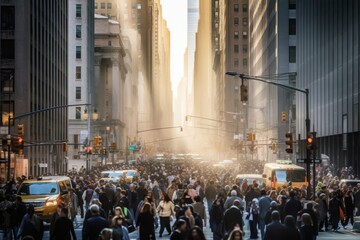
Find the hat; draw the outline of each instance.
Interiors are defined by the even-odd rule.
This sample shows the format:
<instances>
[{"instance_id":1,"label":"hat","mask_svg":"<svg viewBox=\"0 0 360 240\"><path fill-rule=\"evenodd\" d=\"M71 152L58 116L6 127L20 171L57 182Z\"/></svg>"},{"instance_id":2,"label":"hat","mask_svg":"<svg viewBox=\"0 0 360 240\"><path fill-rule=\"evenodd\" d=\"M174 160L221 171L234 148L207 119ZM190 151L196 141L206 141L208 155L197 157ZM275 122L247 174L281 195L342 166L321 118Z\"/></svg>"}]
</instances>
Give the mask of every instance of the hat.
<instances>
[{"instance_id":1,"label":"hat","mask_svg":"<svg viewBox=\"0 0 360 240\"><path fill-rule=\"evenodd\" d=\"M274 207L277 206L277 202L276 201L272 201L270 204L270 206Z\"/></svg>"},{"instance_id":2,"label":"hat","mask_svg":"<svg viewBox=\"0 0 360 240\"><path fill-rule=\"evenodd\" d=\"M325 195L325 193L322 193L318 196L320 197L324 197Z\"/></svg>"},{"instance_id":3,"label":"hat","mask_svg":"<svg viewBox=\"0 0 360 240\"><path fill-rule=\"evenodd\" d=\"M236 190L232 190L231 192L231 196L236 196L237 195L237 191Z\"/></svg>"}]
</instances>

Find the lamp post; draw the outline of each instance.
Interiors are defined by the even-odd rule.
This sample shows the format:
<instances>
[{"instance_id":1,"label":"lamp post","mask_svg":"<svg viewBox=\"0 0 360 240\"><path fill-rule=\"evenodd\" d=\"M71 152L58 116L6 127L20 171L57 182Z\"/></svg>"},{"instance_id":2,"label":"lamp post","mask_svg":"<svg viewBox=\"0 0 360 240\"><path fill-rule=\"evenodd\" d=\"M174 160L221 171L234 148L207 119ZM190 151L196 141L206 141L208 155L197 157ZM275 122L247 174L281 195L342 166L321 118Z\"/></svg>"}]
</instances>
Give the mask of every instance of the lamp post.
<instances>
[{"instance_id":1,"label":"lamp post","mask_svg":"<svg viewBox=\"0 0 360 240\"><path fill-rule=\"evenodd\" d=\"M259 77L251 76L236 72L226 72L226 75L234 76L238 76L242 79L253 80L263 82L268 84L273 85L300 92L305 94L306 98L306 118L305 120L306 134L310 133L310 128L309 107L309 89L302 89L283 84L266 80L266 79ZM310 171L311 155L311 151L307 148L306 155L306 163L307 181L310 181ZM315 191L315 164L314 162L313 173L313 188ZM310 184L308 184L307 191L307 198L310 199L310 193L311 191Z\"/></svg>"},{"instance_id":2,"label":"lamp post","mask_svg":"<svg viewBox=\"0 0 360 240\"><path fill-rule=\"evenodd\" d=\"M86 170L88 171L90 167L90 162L89 155L93 154L92 153L91 140L91 120L96 121L98 118L98 114L96 109L95 107L93 112L90 111L92 110L90 106L87 110L86 108L84 109L83 118L87 123L88 127L87 125L88 130L87 137L88 141L87 141L85 146L84 146L86 153ZM91 117L91 118L89 117L90 115Z\"/></svg>"}]
</instances>

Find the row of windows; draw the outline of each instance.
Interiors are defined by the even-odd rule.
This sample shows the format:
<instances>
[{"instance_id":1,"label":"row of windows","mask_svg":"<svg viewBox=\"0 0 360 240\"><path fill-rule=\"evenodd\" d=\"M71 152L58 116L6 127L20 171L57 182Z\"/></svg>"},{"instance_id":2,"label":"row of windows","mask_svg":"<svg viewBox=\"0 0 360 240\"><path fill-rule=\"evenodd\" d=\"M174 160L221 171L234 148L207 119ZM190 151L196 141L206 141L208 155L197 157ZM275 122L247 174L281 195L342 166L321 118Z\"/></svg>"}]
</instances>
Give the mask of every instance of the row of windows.
<instances>
[{"instance_id":1,"label":"row of windows","mask_svg":"<svg viewBox=\"0 0 360 240\"><path fill-rule=\"evenodd\" d=\"M245 67L247 67L248 63L248 62L247 58L243 58L242 66ZM235 58L234 61L234 67L239 67L239 59Z\"/></svg>"},{"instance_id":2,"label":"row of windows","mask_svg":"<svg viewBox=\"0 0 360 240\"><path fill-rule=\"evenodd\" d=\"M103 9L112 9L112 3L107 3L101 2L100 4L100 8ZM94 5L95 9L98 9L98 4L99 3L95 2L95 7Z\"/></svg>"},{"instance_id":3,"label":"row of windows","mask_svg":"<svg viewBox=\"0 0 360 240\"><path fill-rule=\"evenodd\" d=\"M246 54L248 51L248 45L246 44L245 43L242 47L242 53ZM240 45L236 44L234 46L234 53L239 53L239 46Z\"/></svg>"},{"instance_id":4,"label":"row of windows","mask_svg":"<svg viewBox=\"0 0 360 240\"><path fill-rule=\"evenodd\" d=\"M243 39L246 40L248 36L247 31L243 31L242 36ZM239 39L239 32L238 31L234 31L234 39Z\"/></svg>"},{"instance_id":5,"label":"row of windows","mask_svg":"<svg viewBox=\"0 0 360 240\"><path fill-rule=\"evenodd\" d=\"M242 24L245 26L249 25L248 24L248 19L249 18L245 17L242 19ZM234 25L237 26L239 25L239 18L238 17L234 17Z\"/></svg>"},{"instance_id":6,"label":"row of windows","mask_svg":"<svg viewBox=\"0 0 360 240\"><path fill-rule=\"evenodd\" d=\"M247 4L243 4L242 7L242 12L244 12L244 13L248 11L248 5ZM234 12L239 12L239 4L234 4Z\"/></svg>"}]
</instances>

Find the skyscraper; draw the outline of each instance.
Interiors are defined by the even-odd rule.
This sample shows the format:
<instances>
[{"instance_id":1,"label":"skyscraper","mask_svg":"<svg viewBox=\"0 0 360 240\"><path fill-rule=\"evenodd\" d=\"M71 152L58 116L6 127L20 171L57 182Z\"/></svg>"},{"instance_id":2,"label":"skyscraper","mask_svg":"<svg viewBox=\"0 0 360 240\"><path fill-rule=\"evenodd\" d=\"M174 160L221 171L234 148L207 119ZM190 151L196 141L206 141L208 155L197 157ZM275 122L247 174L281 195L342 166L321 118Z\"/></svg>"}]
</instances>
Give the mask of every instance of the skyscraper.
<instances>
[{"instance_id":1,"label":"skyscraper","mask_svg":"<svg viewBox=\"0 0 360 240\"><path fill-rule=\"evenodd\" d=\"M296 72L296 32L294 28L296 25L296 6L295 1L278 1L274 0L266 1L260 1L250 0L249 3L249 37L250 49L249 74L253 76L263 76L271 81L278 81L265 76L275 75L283 73ZM295 114L295 93L286 89L260 82L249 80L248 122L247 129L256 133L256 138L259 143L270 143L270 139L278 139L279 146L284 146L285 132L289 131L294 132ZM256 153L259 159L265 159L272 160L290 157L285 152L285 148L279 147L275 154L269 154L268 146L262 144L262 147L258 147ZM295 86L296 82L295 79L283 79L278 83ZM287 118L282 121L281 116L281 112L286 112Z\"/></svg>"},{"instance_id":2,"label":"skyscraper","mask_svg":"<svg viewBox=\"0 0 360 240\"><path fill-rule=\"evenodd\" d=\"M318 153L328 155L331 162L335 164L335 169L340 169L344 167L354 167L356 177L360 173L359 150L360 139L359 128L359 68L359 38L360 34L359 23L359 12L360 6L358 1L314 1L297 1L297 46L298 50L296 58L298 67L298 87L309 89L309 102L311 129L317 132L317 139ZM299 94L296 99L297 111L297 131L304 139L306 134L304 125L305 111L305 97Z\"/></svg>"},{"instance_id":3,"label":"skyscraper","mask_svg":"<svg viewBox=\"0 0 360 240\"><path fill-rule=\"evenodd\" d=\"M0 1L1 15L1 92L4 93L0 96L2 117L1 126L1 132L4 138L7 132L7 118L9 114L15 117L19 115L66 104L68 103L68 73L67 54L68 24L67 20L68 0L50 1L33 0L35 1ZM29 175L40 175L45 172L60 173L66 169L66 162L62 148L61 143L67 140L67 108L54 110L37 113L18 119L11 123L13 127L22 122L25 128L24 140L26 144L24 158L29 159ZM10 133L14 135L15 129L11 126Z\"/></svg>"}]
</instances>

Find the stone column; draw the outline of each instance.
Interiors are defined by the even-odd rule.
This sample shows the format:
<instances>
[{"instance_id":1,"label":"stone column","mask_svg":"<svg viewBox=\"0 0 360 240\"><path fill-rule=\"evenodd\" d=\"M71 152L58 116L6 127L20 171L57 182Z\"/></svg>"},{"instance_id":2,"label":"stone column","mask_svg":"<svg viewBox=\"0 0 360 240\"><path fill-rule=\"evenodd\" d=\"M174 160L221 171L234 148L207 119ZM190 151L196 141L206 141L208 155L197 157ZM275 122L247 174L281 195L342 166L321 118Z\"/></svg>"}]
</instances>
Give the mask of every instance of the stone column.
<instances>
[{"instance_id":1,"label":"stone column","mask_svg":"<svg viewBox=\"0 0 360 240\"><path fill-rule=\"evenodd\" d=\"M111 59L112 63L112 80L111 78L112 84L111 94L112 100L112 118L117 120L121 120L122 118L122 113L121 109L123 109L123 103L122 99L123 93L123 89L121 85L121 81L119 71L119 61L116 57Z\"/></svg>"}]
</instances>

